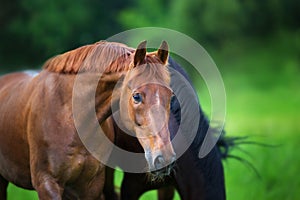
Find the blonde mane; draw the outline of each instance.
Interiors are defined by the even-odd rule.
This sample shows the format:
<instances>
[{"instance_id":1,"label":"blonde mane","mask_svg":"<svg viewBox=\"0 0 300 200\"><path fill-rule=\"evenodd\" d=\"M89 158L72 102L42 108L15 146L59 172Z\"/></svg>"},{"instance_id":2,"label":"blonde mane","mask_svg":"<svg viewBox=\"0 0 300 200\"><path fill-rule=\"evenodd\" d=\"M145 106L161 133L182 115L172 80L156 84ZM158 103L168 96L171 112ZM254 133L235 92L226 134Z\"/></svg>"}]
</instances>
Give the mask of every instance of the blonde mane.
<instances>
[{"instance_id":1,"label":"blonde mane","mask_svg":"<svg viewBox=\"0 0 300 200\"><path fill-rule=\"evenodd\" d=\"M128 71L129 69L130 59L128 59L135 50L121 43L101 41L94 44L87 45L56 56L50 59L44 64L43 69L51 72L72 74L76 74L82 72L97 72L106 73L124 71Z\"/></svg>"}]
</instances>

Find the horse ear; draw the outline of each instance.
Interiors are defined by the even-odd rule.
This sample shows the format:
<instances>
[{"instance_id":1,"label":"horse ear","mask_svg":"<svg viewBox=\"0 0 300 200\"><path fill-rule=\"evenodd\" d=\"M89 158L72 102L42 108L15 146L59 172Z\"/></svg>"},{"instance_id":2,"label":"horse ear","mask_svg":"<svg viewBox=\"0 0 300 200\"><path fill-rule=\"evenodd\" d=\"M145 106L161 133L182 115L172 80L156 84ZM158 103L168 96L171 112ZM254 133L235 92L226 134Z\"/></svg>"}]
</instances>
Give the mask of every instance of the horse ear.
<instances>
[{"instance_id":1,"label":"horse ear","mask_svg":"<svg viewBox=\"0 0 300 200\"><path fill-rule=\"evenodd\" d=\"M168 45L166 41L162 41L162 42L158 50L157 54L159 58L162 62L164 64L166 64L168 60L169 53L169 49Z\"/></svg>"},{"instance_id":2,"label":"horse ear","mask_svg":"<svg viewBox=\"0 0 300 200\"><path fill-rule=\"evenodd\" d=\"M134 58L134 66L135 66L140 63L145 59L146 53L146 45L147 41L145 40L146 41L142 41L138 46L135 53Z\"/></svg>"}]
</instances>

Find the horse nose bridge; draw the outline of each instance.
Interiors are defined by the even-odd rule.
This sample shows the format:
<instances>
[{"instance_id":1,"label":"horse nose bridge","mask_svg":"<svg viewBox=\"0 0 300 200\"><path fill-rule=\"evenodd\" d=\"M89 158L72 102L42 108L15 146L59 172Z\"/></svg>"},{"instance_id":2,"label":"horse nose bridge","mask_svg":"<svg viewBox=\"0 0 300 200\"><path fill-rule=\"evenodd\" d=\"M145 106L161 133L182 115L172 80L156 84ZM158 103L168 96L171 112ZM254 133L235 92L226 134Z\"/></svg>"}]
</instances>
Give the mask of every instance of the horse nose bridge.
<instances>
[{"instance_id":1,"label":"horse nose bridge","mask_svg":"<svg viewBox=\"0 0 300 200\"><path fill-rule=\"evenodd\" d=\"M168 163L168 161L173 159L173 157L176 157L176 153L175 152L169 136L166 138L162 138L158 136L155 141L154 145L154 152L153 159L154 159L159 156L162 156Z\"/></svg>"},{"instance_id":2,"label":"horse nose bridge","mask_svg":"<svg viewBox=\"0 0 300 200\"><path fill-rule=\"evenodd\" d=\"M164 152L165 151L169 151L170 147L172 147L172 146L169 133L167 128L164 127L164 128L157 133L155 134L154 139L154 147L155 151L160 151Z\"/></svg>"},{"instance_id":3,"label":"horse nose bridge","mask_svg":"<svg viewBox=\"0 0 300 200\"><path fill-rule=\"evenodd\" d=\"M155 104L151 106L150 109L150 113L155 116L163 117L167 117L165 116L166 114L166 108L159 104Z\"/></svg>"},{"instance_id":4,"label":"horse nose bridge","mask_svg":"<svg viewBox=\"0 0 300 200\"><path fill-rule=\"evenodd\" d=\"M161 131L168 123L167 113L166 108L158 104L155 104L150 107L149 113L153 130L153 132L157 133Z\"/></svg>"}]
</instances>

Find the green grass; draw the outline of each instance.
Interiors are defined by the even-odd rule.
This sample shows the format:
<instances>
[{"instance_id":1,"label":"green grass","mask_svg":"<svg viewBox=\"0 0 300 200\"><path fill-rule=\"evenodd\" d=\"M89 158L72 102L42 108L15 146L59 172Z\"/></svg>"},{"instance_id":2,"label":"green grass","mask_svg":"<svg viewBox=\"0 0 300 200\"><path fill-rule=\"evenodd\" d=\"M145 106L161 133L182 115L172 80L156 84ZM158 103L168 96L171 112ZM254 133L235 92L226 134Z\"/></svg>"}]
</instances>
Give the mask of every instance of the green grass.
<instances>
[{"instance_id":1,"label":"green grass","mask_svg":"<svg viewBox=\"0 0 300 200\"><path fill-rule=\"evenodd\" d=\"M243 145L241 148L249 154L244 153L240 149L236 149L231 153L246 159L252 163L257 170L261 177L257 177L250 169L242 165L240 162L230 159L224 163L228 199L261 199L265 200L272 199L298 199L300 195L300 178L298 175L300 167L300 159L298 146L300 143L299 132L300 134L300 117L299 113L300 109L300 61L298 56L300 45L299 40L299 36L292 36L289 38L279 35L275 39L249 47L245 52L239 53L237 57L232 56L231 61L226 63L225 68L234 69L226 71L224 77L228 104L227 111L226 129L229 135L233 135L238 136L242 135L249 136L249 140L256 141L272 145L279 145L275 147L263 147L255 145Z\"/></svg>"},{"instance_id":2,"label":"green grass","mask_svg":"<svg viewBox=\"0 0 300 200\"><path fill-rule=\"evenodd\" d=\"M265 41L244 41L233 42L217 52L210 52L220 69L224 79L227 97L226 131L229 136L249 136L249 140L278 146L274 147L264 147L256 145L243 145L230 152L247 160L252 163L260 175L259 177L248 167L236 160L230 158L224 162L227 196L229 200L241 199L246 200L258 199L265 200L298 199L300 195L300 179L299 175L300 163L299 147L300 141L300 60L299 56L300 48L300 39L298 35L287 35L280 34ZM36 194L18 189L10 185L9 190L9 200L37 199ZM205 111L210 112L209 94L199 84L196 88L202 88L199 94ZM143 195L142 200L155 199L156 193L152 191ZM117 173L116 181L119 187L122 176L121 172ZM176 199L180 199L177 194Z\"/></svg>"}]
</instances>

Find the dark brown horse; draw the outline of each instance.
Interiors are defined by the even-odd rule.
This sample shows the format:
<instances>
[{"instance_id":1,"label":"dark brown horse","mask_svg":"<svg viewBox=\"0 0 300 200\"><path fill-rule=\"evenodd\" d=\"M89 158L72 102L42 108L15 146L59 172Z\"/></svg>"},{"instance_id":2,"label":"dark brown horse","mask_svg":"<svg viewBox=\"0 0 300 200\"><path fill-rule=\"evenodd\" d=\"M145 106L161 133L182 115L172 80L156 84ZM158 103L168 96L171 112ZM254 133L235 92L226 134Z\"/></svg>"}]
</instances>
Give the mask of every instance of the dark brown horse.
<instances>
[{"instance_id":1,"label":"dark brown horse","mask_svg":"<svg viewBox=\"0 0 300 200\"><path fill-rule=\"evenodd\" d=\"M99 42L94 44L85 46L55 57L46 62L41 72L36 76L31 76L25 73L14 73L6 75L0 78L0 193L0 199L6 199L6 189L9 182L26 189L35 189L40 199L56 199L101 199L105 175L105 165L92 155L88 146L84 145L82 140L101 134L99 126L111 113L111 104L119 104L121 109L129 115L122 115L121 119L128 128L140 137L140 142L145 152L149 170L157 170L175 160L175 154L169 141L169 130L163 121L169 117L170 100L172 92L169 88L170 76L166 67L168 55L167 44L164 42L158 51L150 54L146 54L146 42L141 43L136 51L120 43ZM110 151L99 144L97 151L109 156ZM155 80L161 84L139 85L140 81ZM168 112L154 112L157 106L164 109ZM111 141L115 140L113 134L106 135ZM76 89L74 86L77 79L81 81ZM117 81L122 81L121 84L117 85ZM96 87L91 87L96 81ZM155 119L160 119L159 124Z\"/></svg>"},{"instance_id":2,"label":"dark brown horse","mask_svg":"<svg viewBox=\"0 0 300 200\"><path fill-rule=\"evenodd\" d=\"M121 188L120 200L137 200L146 191L154 189L160 189L158 194L159 200L172 200L174 195L175 187L178 191L182 200L225 200L225 188L223 171L223 167L220 159L227 154L222 154L220 147L224 146L227 149L226 142L223 138L220 138L218 143L206 157L200 159L198 156L199 149L207 132L209 126L209 122L199 104L200 115L199 122L191 125L197 127L197 133L191 145L177 161L172 174L159 181L153 181L149 180L149 175L144 173L132 173L124 172L124 176ZM109 118L110 123L113 124L115 135L115 140L116 144L127 151L140 152L143 150L137 140L125 133ZM171 111L169 121L169 127L172 138L177 133L181 120L182 109L177 98L173 98L171 105ZM108 200L116 199L116 195L114 192L113 175L113 170L109 169L107 172L107 177L105 187L105 195ZM191 82L187 75L180 65L178 64L170 57L169 60L169 67L179 72L190 84Z\"/></svg>"}]
</instances>

